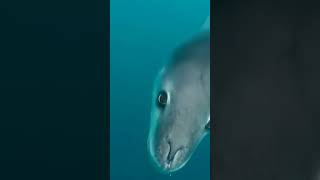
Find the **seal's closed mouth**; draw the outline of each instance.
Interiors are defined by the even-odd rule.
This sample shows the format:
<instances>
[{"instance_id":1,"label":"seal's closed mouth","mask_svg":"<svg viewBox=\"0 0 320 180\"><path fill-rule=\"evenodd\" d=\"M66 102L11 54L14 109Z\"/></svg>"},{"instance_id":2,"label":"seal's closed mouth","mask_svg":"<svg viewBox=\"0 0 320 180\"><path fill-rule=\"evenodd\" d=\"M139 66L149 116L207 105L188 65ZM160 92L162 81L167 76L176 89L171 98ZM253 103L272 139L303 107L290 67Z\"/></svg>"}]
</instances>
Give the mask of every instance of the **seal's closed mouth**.
<instances>
[{"instance_id":1,"label":"seal's closed mouth","mask_svg":"<svg viewBox=\"0 0 320 180\"><path fill-rule=\"evenodd\" d=\"M172 150L172 146L171 141L168 141L169 151L167 155L166 161L164 165L166 170L173 170L172 168L174 167L178 160L184 148L185 147L182 147L178 148L175 152Z\"/></svg>"}]
</instances>

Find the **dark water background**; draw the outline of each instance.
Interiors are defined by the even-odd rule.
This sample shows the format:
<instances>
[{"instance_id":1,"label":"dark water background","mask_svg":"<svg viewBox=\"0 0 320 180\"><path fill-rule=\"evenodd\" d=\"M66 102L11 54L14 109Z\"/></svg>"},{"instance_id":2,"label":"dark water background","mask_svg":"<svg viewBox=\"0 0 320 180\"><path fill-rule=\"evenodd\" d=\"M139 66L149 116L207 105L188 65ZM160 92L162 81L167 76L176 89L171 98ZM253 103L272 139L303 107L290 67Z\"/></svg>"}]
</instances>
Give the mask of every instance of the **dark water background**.
<instances>
[{"instance_id":1,"label":"dark water background","mask_svg":"<svg viewBox=\"0 0 320 180\"><path fill-rule=\"evenodd\" d=\"M149 127L151 96L153 81L161 66L166 62L172 51L179 43L189 38L194 34L199 32L200 28L209 14L209 0L204 0L111 0L111 80L111 111L110 154L111 158L110 165L111 180L123 180L127 179L144 180L164 180L168 179L173 180L209 180L210 157L209 150L209 135L205 138L191 159L184 168L170 176L159 174L150 163L147 151L147 139Z\"/></svg>"}]
</instances>

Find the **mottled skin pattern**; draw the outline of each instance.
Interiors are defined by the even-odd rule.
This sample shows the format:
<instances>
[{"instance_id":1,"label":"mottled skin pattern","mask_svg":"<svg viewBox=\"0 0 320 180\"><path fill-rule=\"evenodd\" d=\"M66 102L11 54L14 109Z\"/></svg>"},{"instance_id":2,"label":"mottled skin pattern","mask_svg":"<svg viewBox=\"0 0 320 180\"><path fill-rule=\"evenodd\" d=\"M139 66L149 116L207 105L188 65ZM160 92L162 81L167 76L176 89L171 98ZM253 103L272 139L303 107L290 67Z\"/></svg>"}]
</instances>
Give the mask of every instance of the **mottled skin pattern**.
<instances>
[{"instance_id":1,"label":"mottled skin pattern","mask_svg":"<svg viewBox=\"0 0 320 180\"><path fill-rule=\"evenodd\" d=\"M204 32L176 49L171 60L160 72L155 82L152 101L151 123L148 141L148 150L155 165L161 172L168 173L173 172L183 167L187 162L205 135L209 134L210 128L209 124L210 120L210 36L209 32ZM165 107L160 107L156 104L161 91L167 92L168 98Z\"/></svg>"}]
</instances>

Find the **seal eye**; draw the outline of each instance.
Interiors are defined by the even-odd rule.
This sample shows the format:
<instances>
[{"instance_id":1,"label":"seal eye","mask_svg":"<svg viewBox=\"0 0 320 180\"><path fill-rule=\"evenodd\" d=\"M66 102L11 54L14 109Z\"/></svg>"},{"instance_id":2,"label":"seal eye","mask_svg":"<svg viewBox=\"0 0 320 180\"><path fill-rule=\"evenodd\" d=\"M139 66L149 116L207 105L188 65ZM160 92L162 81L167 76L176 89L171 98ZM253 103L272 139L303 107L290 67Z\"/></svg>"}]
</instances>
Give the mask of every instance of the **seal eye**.
<instances>
[{"instance_id":1,"label":"seal eye","mask_svg":"<svg viewBox=\"0 0 320 180\"><path fill-rule=\"evenodd\" d=\"M158 106L162 107L166 107L164 106L166 105L168 100L168 96L166 92L164 91L160 91L158 96L157 101Z\"/></svg>"}]
</instances>

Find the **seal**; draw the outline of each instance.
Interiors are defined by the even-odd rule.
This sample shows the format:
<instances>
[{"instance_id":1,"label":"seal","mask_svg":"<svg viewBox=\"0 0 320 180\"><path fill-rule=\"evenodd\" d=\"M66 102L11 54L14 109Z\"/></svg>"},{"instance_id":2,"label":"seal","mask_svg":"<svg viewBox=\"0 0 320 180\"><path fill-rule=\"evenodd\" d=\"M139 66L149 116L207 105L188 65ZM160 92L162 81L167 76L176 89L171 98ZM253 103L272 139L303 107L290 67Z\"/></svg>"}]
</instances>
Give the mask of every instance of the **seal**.
<instances>
[{"instance_id":1,"label":"seal","mask_svg":"<svg viewBox=\"0 0 320 180\"><path fill-rule=\"evenodd\" d=\"M178 170L186 164L201 141L210 131L210 31L204 31L199 34L179 47L175 49L171 59L162 69L158 75L155 81L152 99L151 116L151 120L148 141L148 149L152 160L157 168L164 173L170 173Z\"/></svg>"}]
</instances>

